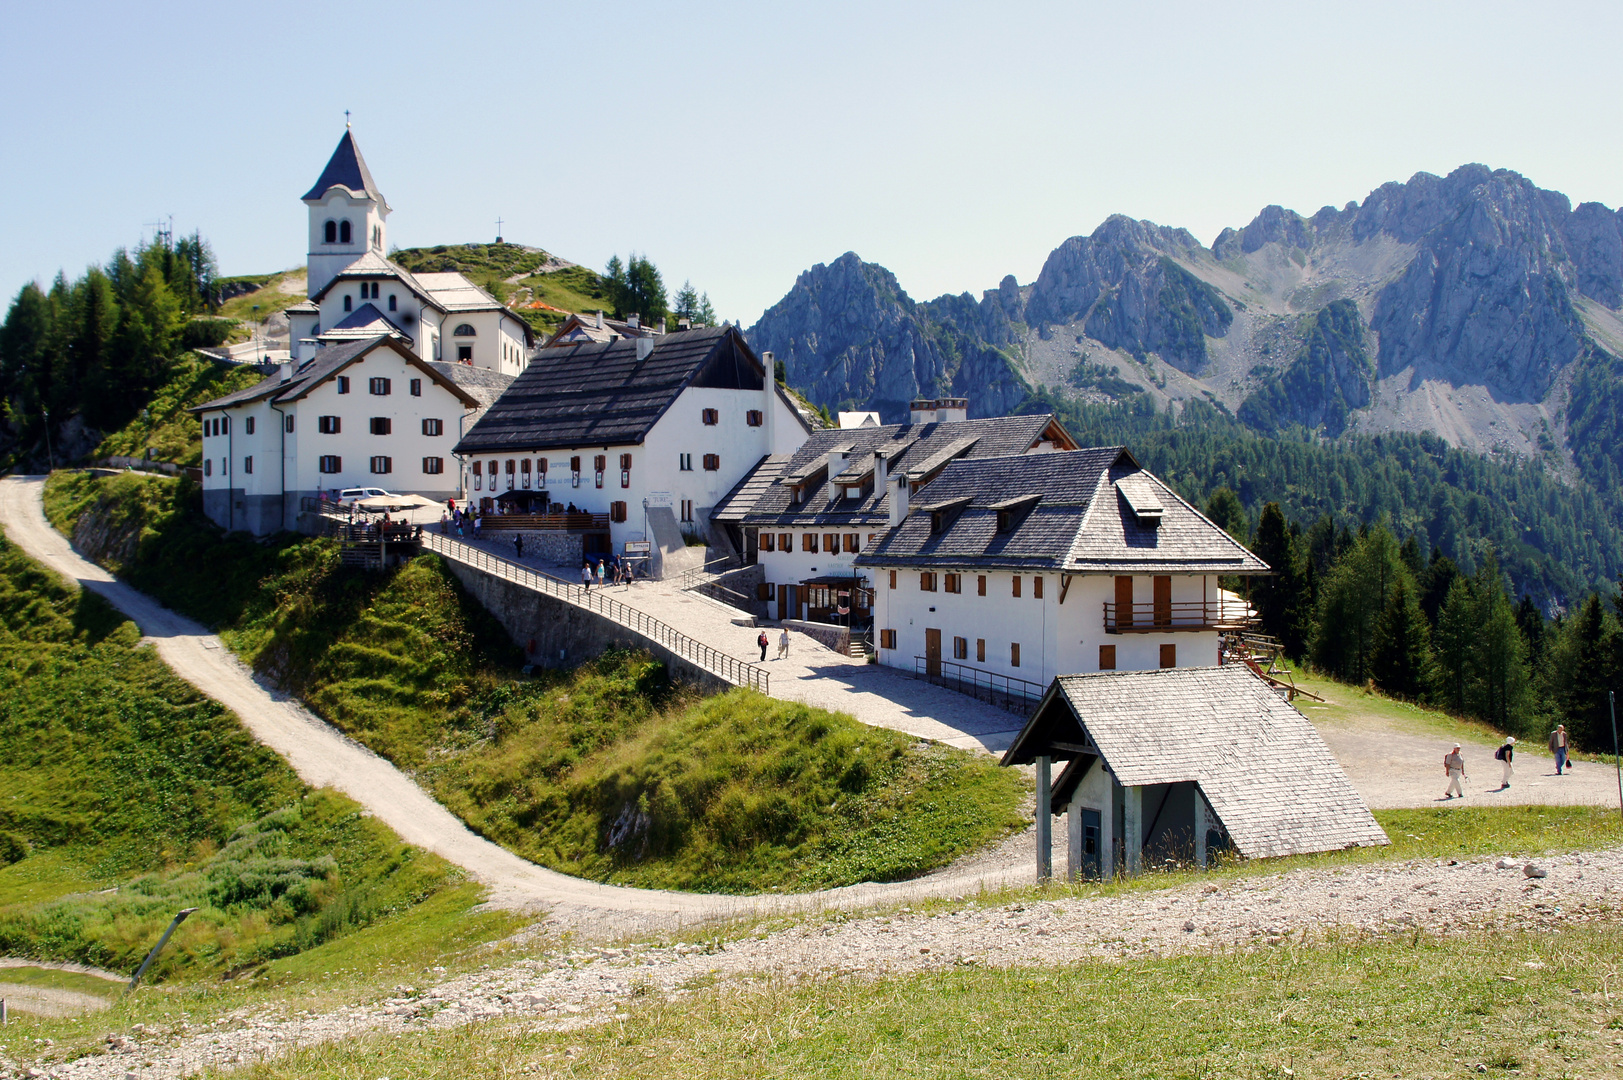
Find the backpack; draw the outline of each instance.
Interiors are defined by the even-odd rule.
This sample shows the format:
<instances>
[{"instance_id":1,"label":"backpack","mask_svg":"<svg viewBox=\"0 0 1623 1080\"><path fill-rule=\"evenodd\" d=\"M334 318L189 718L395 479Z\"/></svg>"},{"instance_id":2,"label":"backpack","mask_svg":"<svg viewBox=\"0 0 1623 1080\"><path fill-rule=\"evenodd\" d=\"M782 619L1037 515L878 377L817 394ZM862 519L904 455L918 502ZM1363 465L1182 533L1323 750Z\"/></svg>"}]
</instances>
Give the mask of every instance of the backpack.
<instances>
[{"instance_id":1,"label":"backpack","mask_svg":"<svg viewBox=\"0 0 1623 1080\"><path fill-rule=\"evenodd\" d=\"M1496 751L1494 756L1496 760L1502 761L1506 759L1506 747L1502 744Z\"/></svg>"}]
</instances>

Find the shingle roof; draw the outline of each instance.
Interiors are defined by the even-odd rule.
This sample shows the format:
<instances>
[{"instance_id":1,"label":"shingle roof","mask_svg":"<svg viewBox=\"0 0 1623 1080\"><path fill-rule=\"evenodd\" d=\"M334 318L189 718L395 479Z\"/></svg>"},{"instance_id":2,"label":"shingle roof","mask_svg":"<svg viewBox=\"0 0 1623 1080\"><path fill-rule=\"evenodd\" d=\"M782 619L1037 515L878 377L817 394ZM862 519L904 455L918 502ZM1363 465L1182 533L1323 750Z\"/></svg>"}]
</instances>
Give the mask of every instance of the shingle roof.
<instances>
[{"instance_id":1,"label":"shingle roof","mask_svg":"<svg viewBox=\"0 0 1623 1080\"><path fill-rule=\"evenodd\" d=\"M1062 759L1087 756L1051 744L1091 745L1123 786L1195 781L1242 855L1259 858L1390 842L1310 721L1243 665L1058 676L1037 711L1003 758L1003 764L1026 764L1043 752Z\"/></svg>"},{"instance_id":2,"label":"shingle roof","mask_svg":"<svg viewBox=\"0 0 1623 1080\"><path fill-rule=\"evenodd\" d=\"M766 527L810 527L840 524L878 524L888 521L888 491L870 489L860 498L843 498L830 505L831 489L826 471L827 455L841 450L848 455L835 478L845 477L852 486L874 470L875 453L887 453L889 475L912 474L941 465L949 450L973 458L1024 454L1056 421L1047 414L814 431L779 474L783 479L807 478L800 504L792 506L790 488L783 482L769 484L743 518L745 524Z\"/></svg>"},{"instance_id":3,"label":"shingle roof","mask_svg":"<svg viewBox=\"0 0 1623 1080\"><path fill-rule=\"evenodd\" d=\"M741 522L769 485L777 479L783 468L790 460L790 454L765 456L758 465L747 473L711 510L711 519L717 521Z\"/></svg>"},{"instance_id":4,"label":"shingle roof","mask_svg":"<svg viewBox=\"0 0 1623 1080\"><path fill-rule=\"evenodd\" d=\"M371 303L365 303L348 314L332 327L323 329L319 335L322 340L352 338L372 338L382 334L393 334L410 343L414 339Z\"/></svg>"},{"instance_id":5,"label":"shingle roof","mask_svg":"<svg viewBox=\"0 0 1623 1080\"><path fill-rule=\"evenodd\" d=\"M925 566L1111 573L1267 573L1267 566L1141 467L1124 447L1106 447L999 459L973 457L949 463L935 479L916 493L909 517L855 561L858 566ZM934 532L931 516L920 508L968 498L968 506ZM1141 519L1116 487L1125 483L1144 509L1159 502L1160 517ZM1027 496L1039 496L1029 508L1009 508L1003 504ZM1006 531L998 531L999 509L1015 509Z\"/></svg>"},{"instance_id":6,"label":"shingle roof","mask_svg":"<svg viewBox=\"0 0 1623 1080\"><path fill-rule=\"evenodd\" d=\"M640 337L655 336L661 332L656 328L643 324L633 327L629 322L605 317L602 328L597 327L595 317L572 313L543 344L542 348L554 347L560 344L566 345L578 340L606 342L615 337ZM570 341L562 341L567 336Z\"/></svg>"},{"instance_id":7,"label":"shingle roof","mask_svg":"<svg viewBox=\"0 0 1623 1080\"><path fill-rule=\"evenodd\" d=\"M638 340L627 339L610 343L581 343L537 351L523 373L456 446L456 453L474 453L638 444L687 386L761 390L764 371L736 328L697 328L639 340L650 352L638 360Z\"/></svg>"},{"instance_id":8,"label":"shingle roof","mask_svg":"<svg viewBox=\"0 0 1623 1080\"><path fill-rule=\"evenodd\" d=\"M440 310L446 309L435 295L418 277L397 264L372 251L368 251L348 264L324 285L311 299L318 301L343 282L362 278L393 277L399 280L421 300Z\"/></svg>"},{"instance_id":9,"label":"shingle roof","mask_svg":"<svg viewBox=\"0 0 1623 1080\"><path fill-rule=\"evenodd\" d=\"M476 400L480 406L487 407L495 402L514 380L515 376L468 364L437 361L429 361L428 365L443 376L460 387Z\"/></svg>"},{"instance_id":10,"label":"shingle roof","mask_svg":"<svg viewBox=\"0 0 1623 1080\"><path fill-rule=\"evenodd\" d=\"M351 132L346 130L315 184L303 197L303 201L316 201L323 197L327 191L336 186L345 188L354 193L365 193L387 207L386 201L373 180Z\"/></svg>"},{"instance_id":11,"label":"shingle roof","mask_svg":"<svg viewBox=\"0 0 1623 1080\"><path fill-rule=\"evenodd\" d=\"M478 399L431 365L421 360L403 343L387 334L370 338L339 343L321 348L312 359L293 372L292 378L285 382L276 373L253 386L189 408L194 413L225 408L269 397L279 403L293 402L303 397L320 384L379 347L389 347L400 353L407 362L425 372L432 381L444 387L471 409L481 404Z\"/></svg>"}]
</instances>

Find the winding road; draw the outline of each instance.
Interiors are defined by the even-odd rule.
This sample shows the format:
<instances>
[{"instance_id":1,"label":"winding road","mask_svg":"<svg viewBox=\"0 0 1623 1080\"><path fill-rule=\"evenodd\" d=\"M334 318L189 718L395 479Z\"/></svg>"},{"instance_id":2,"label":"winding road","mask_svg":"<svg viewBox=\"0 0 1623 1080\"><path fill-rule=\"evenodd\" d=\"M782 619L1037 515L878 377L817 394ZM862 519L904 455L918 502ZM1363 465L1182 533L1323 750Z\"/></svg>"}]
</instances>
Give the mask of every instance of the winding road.
<instances>
[{"instance_id":1,"label":"winding road","mask_svg":"<svg viewBox=\"0 0 1623 1080\"><path fill-rule=\"evenodd\" d=\"M476 834L392 764L352 740L253 674L205 627L169 609L79 555L43 515L43 476L11 476L0 479L0 527L24 552L78 586L101 596L134 622L159 655L183 679L232 711L258 740L282 756L303 781L315 787L331 787L354 799L408 842L434 852L489 888L490 905L523 912L547 909L561 922L629 932L647 928L808 909L851 908L915 897L960 895L1029 879L1031 871L1025 859L977 859L914 881L882 885L869 883L805 894L732 896L636 889L598 884L539 867Z\"/></svg>"}]
</instances>

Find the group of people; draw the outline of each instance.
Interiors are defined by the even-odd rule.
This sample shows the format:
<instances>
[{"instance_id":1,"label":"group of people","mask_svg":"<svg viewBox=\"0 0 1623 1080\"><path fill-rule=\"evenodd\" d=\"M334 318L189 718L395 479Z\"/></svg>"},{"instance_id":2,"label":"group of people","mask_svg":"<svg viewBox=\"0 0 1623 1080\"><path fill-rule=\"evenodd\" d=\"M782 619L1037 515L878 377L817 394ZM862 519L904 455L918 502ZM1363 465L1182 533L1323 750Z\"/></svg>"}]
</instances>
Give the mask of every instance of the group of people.
<instances>
[{"instance_id":1,"label":"group of people","mask_svg":"<svg viewBox=\"0 0 1623 1080\"><path fill-rule=\"evenodd\" d=\"M777 659L784 659L788 657L790 644L789 632L787 628L782 628L779 637ZM769 646L769 637L763 629L758 636L757 644L760 650L760 660L764 663L767 659L767 653Z\"/></svg>"},{"instance_id":2,"label":"group of people","mask_svg":"<svg viewBox=\"0 0 1623 1080\"><path fill-rule=\"evenodd\" d=\"M1461 744L1456 742L1442 761L1448 782L1443 801L1464 796L1463 782L1467 775ZM1564 724L1558 724L1548 737L1548 746L1554 757L1556 766L1556 776L1564 775L1568 770L1568 756L1570 741ZM1517 741L1514 736L1506 736L1502 744L1496 749L1494 757L1502 766L1502 781L1499 790L1503 791L1510 788L1514 772L1514 758Z\"/></svg>"},{"instance_id":3,"label":"group of people","mask_svg":"<svg viewBox=\"0 0 1623 1080\"><path fill-rule=\"evenodd\" d=\"M611 583L629 587L635 575L631 560L621 557L614 557L612 566L607 560L600 558L594 567L590 558L584 561L581 570L581 582L583 590L588 590L595 583L600 589Z\"/></svg>"},{"instance_id":4,"label":"group of people","mask_svg":"<svg viewBox=\"0 0 1623 1080\"><path fill-rule=\"evenodd\" d=\"M440 527L442 535L449 535L452 531L460 538L471 536L475 540L481 536L482 512L472 509L460 509L454 499L447 499L447 511L442 512Z\"/></svg>"}]
</instances>

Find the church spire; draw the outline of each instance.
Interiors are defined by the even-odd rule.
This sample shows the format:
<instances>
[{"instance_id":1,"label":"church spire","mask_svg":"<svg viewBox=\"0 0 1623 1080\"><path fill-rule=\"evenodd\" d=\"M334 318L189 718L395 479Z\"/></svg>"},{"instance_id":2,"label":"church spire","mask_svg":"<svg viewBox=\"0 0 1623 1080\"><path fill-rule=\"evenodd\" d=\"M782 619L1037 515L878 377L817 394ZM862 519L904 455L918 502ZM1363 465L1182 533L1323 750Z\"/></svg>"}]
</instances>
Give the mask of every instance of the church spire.
<instances>
[{"instance_id":1,"label":"church spire","mask_svg":"<svg viewBox=\"0 0 1623 1080\"><path fill-rule=\"evenodd\" d=\"M316 183L302 198L307 202L319 201L332 187L342 187L357 195L363 192L386 208L388 204L372 177L349 128L346 113L346 130Z\"/></svg>"}]
</instances>

